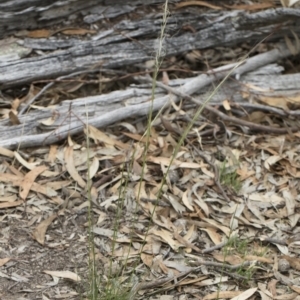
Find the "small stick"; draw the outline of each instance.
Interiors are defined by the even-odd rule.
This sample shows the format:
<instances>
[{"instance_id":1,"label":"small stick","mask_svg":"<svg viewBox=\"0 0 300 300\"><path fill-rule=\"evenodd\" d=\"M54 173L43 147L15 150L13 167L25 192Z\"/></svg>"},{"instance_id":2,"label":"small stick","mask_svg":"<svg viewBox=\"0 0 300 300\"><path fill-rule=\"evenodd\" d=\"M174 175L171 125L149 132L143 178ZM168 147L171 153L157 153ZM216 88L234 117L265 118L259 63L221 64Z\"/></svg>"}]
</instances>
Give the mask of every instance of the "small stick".
<instances>
[{"instance_id":1,"label":"small stick","mask_svg":"<svg viewBox=\"0 0 300 300\"><path fill-rule=\"evenodd\" d=\"M90 68L89 70L85 70L76 72L63 76L57 78L56 80L49 83L45 86L44 86L40 92L35 95L32 99L30 99L20 111L18 114L19 116L23 114L33 102L37 99L46 91L51 87L55 84L54 83L63 79L65 79L78 75L84 74L92 71Z\"/></svg>"},{"instance_id":2,"label":"small stick","mask_svg":"<svg viewBox=\"0 0 300 300\"><path fill-rule=\"evenodd\" d=\"M246 126L253 130L269 132L269 133L282 134L299 131L299 127L283 128L278 128L269 126L261 125L244 120L235 117L231 117L223 113L211 106L207 104L206 103L205 108L205 109L215 114L225 121L231 122L242 126ZM203 105L203 102L200 101L191 96L188 95L176 89L166 85L161 82L156 82L157 86L165 89L165 90L178 96L189 100L199 105ZM153 80L150 78L143 78L143 80L149 81L149 82Z\"/></svg>"},{"instance_id":3,"label":"small stick","mask_svg":"<svg viewBox=\"0 0 300 300\"><path fill-rule=\"evenodd\" d=\"M202 253L205 254L209 253L222 248L227 244L227 241L225 241L221 243L211 247L203 250Z\"/></svg>"}]
</instances>

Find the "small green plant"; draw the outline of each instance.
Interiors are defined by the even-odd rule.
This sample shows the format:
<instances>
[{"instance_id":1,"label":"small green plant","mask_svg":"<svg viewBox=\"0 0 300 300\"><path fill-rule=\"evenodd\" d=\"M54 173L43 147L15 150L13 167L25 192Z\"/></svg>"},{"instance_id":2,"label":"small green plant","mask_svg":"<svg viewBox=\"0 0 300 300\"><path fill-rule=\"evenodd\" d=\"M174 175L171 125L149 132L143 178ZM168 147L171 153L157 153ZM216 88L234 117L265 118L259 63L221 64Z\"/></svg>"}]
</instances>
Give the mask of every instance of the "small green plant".
<instances>
[{"instance_id":1,"label":"small green plant","mask_svg":"<svg viewBox=\"0 0 300 300\"><path fill-rule=\"evenodd\" d=\"M240 190L241 186L241 182L237 173L235 172L237 171L227 167L226 168L227 161L224 161L221 166L220 171L219 178L220 176L220 183L225 186L231 188L236 192L237 192Z\"/></svg>"},{"instance_id":2,"label":"small green plant","mask_svg":"<svg viewBox=\"0 0 300 300\"><path fill-rule=\"evenodd\" d=\"M224 249L225 254L228 254L227 251L232 252L232 250L237 253L240 254L244 255L247 251L248 243L248 241L244 239L244 240L241 239L237 236L235 235L231 237L230 238L227 243L225 248Z\"/></svg>"},{"instance_id":3,"label":"small green plant","mask_svg":"<svg viewBox=\"0 0 300 300\"><path fill-rule=\"evenodd\" d=\"M266 255L267 249L258 245L258 247L250 245L250 241L246 239L242 239L235 235L230 237L226 245L223 250L224 256L224 264L226 259L229 255L236 255L244 260L244 262L247 261L247 256L257 256L262 257ZM241 263L241 267L236 270L236 274L244 278L244 281L248 281L252 279L255 272L256 268L255 264L247 265L243 266Z\"/></svg>"},{"instance_id":4,"label":"small green plant","mask_svg":"<svg viewBox=\"0 0 300 300\"><path fill-rule=\"evenodd\" d=\"M93 226L92 196L90 188L88 188L89 210L89 252L90 256L89 263L89 267L90 275L89 277L88 300L101 300L134 299L135 288L130 289L125 287L125 280L121 280L124 270L128 269L128 264L129 252L124 254L125 262L116 272L113 272L112 254L111 256L107 277L99 273L96 267L96 257L94 241ZM152 121L158 117L153 118L153 105L155 98L157 79L162 61L166 53L164 39L165 41L168 12L168 0L166 0L164 7L161 31L158 41L156 52L154 73L152 80L152 95L149 110L147 127L144 136L146 141L144 145L144 149L142 157L142 169L140 183L137 193L137 198L140 198L142 183L146 167L146 160L149 148L151 135ZM198 109L193 118L182 134L180 139L175 148L168 167L164 175L157 196L159 200L163 192L163 187L170 168L185 139L205 107L232 73L243 62L240 62L227 74L210 95ZM119 196L120 202L115 216L113 228L114 233L112 237L112 253L113 254L117 246L116 240L121 218L123 213L124 203L128 186L130 170L132 166L130 162L127 170L122 169L122 183L119 190ZM138 261L137 261L128 272L126 271L128 281L133 282L134 273L135 273ZM133 217L131 221L133 223L137 221L136 212L133 212ZM91 187L91 180L89 177L88 182L88 187ZM146 238L149 228L148 228L144 234ZM87 148L89 148L88 137L87 138ZM154 214L156 208L156 204L152 213ZM87 155L87 162L91 158ZM134 154L131 161L133 164ZM88 164L88 170L91 168ZM143 248L141 247L141 254ZM87 123L88 125L88 116Z\"/></svg>"},{"instance_id":5,"label":"small green plant","mask_svg":"<svg viewBox=\"0 0 300 300\"><path fill-rule=\"evenodd\" d=\"M116 279L110 279L109 282L106 283L106 285L101 285L101 291L99 294L99 300L125 300L129 299L130 291L129 289L125 289L122 283L121 283Z\"/></svg>"},{"instance_id":6,"label":"small green plant","mask_svg":"<svg viewBox=\"0 0 300 300\"><path fill-rule=\"evenodd\" d=\"M226 261L226 257L230 255L238 255L236 256L243 258L246 262L246 255L249 254L248 249L249 249L248 240L239 238L239 237L235 235L231 237L230 237L226 245L223 250L224 256L224 262ZM236 272L235 273L242 278L245 278L244 281L249 281L252 277L255 271L254 267L250 265L251 266L242 266L234 271Z\"/></svg>"}]
</instances>

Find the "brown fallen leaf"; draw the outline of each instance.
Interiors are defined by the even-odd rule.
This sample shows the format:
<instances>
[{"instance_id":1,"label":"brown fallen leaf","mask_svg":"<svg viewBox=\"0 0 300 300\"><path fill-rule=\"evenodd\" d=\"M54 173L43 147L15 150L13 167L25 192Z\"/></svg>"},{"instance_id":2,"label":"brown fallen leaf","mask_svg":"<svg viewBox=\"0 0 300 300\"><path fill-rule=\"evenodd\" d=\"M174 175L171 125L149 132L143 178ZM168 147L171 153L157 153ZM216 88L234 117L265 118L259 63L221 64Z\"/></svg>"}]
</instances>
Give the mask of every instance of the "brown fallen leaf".
<instances>
[{"instance_id":1,"label":"brown fallen leaf","mask_svg":"<svg viewBox=\"0 0 300 300\"><path fill-rule=\"evenodd\" d=\"M19 194L22 199L25 200L37 176L44 172L44 171L48 169L48 167L44 166L39 166L35 168L27 173L24 177L20 186L22 190Z\"/></svg>"},{"instance_id":2,"label":"brown fallen leaf","mask_svg":"<svg viewBox=\"0 0 300 300\"><path fill-rule=\"evenodd\" d=\"M0 259L0 267L4 265L12 259L8 257L6 258Z\"/></svg>"},{"instance_id":3,"label":"brown fallen leaf","mask_svg":"<svg viewBox=\"0 0 300 300\"><path fill-rule=\"evenodd\" d=\"M261 10L274 7L275 6L274 4L270 2L265 2L267 3L252 3L248 5L247 4L235 5L228 5L224 4L225 7L230 9L237 10L246 10L250 11Z\"/></svg>"},{"instance_id":4,"label":"brown fallen leaf","mask_svg":"<svg viewBox=\"0 0 300 300\"><path fill-rule=\"evenodd\" d=\"M47 38L51 36L51 31L49 30L43 29L39 29L41 30L35 30L27 32L27 37L36 38Z\"/></svg>"},{"instance_id":5,"label":"brown fallen leaf","mask_svg":"<svg viewBox=\"0 0 300 300\"><path fill-rule=\"evenodd\" d=\"M130 147L129 145L121 142L116 139L110 137L103 132L96 128L90 125L88 127L88 133L86 129L84 130L85 134L87 134L89 138L92 138L96 143L99 142L103 143L108 146L114 146L118 148L125 149L129 149Z\"/></svg>"},{"instance_id":6,"label":"brown fallen leaf","mask_svg":"<svg viewBox=\"0 0 300 300\"><path fill-rule=\"evenodd\" d=\"M292 285L288 287L290 288L296 292L296 293L300 294L300 286Z\"/></svg>"},{"instance_id":7,"label":"brown fallen leaf","mask_svg":"<svg viewBox=\"0 0 300 300\"><path fill-rule=\"evenodd\" d=\"M11 110L9 113L9 118L12 125L20 125L21 123L18 118L16 114Z\"/></svg>"},{"instance_id":8,"label":"brown fallen leaf","mask_svg":"<svg viewBox=\"0 0 300 300\"><path fill-rule=\"evenodd\" d=\"M253 295L257 290L258 289L256 286L255 288L251 288L243 292L239 295L232 298L230 299L233 300L243 300L247 299Z\"/></svg>"},{"instance_id":9,"label":"brown fallen leaf","mask_svg":"<svg viewBox=\"0 0 300 300\"><path fill-rule=\"evenodd\" d=\"M66 168L72 178L78 183L80 187L84 188L86 185L86 183L81 177L77 171L75 167L75 165L73 155L73 147L67 147L67 148L65 152L65 156Z\"/></svg>"},{"instance_id":10,"label":"brown fallen leaf","mask_svg":"<svg viewBox=\"0 0 300 300\"><path fill-rule=\"evenodd\" d=\"M214 292L205 296L203 299L204 300L211 300L223 298L226 299L228 298L232 298L241 294L243 292L239 291L217 291L219 292Z\"/></svg>"},{"instance_id":11,"label":"brown fallen leaf","mask_svg":"<svg viewBox=\"0 0 300 300\"><path fill-rule=\"evenodd\" d=\"M89 33L91 34L95 34L97 32L96 30L92 30L79 28L72 28L71 29L67 29L60 31L64 34L67 35L85 35Z\"/></svg>"},{"instance_id":12,"label":"brown fallen leaf","mask_svg":"<svg viewBox=\"0 0 300 300\"><path fill-rule=\"evenodd\" d=\"M74 281L79 282L81 281L81 279L76 273L69 271L56 271L44 270L43 272L49 275L62 278L70 279Z\"/></svg>"},{"instance_id":13,"label":"brown fallen leaf","mask_svg":"<svg viewBox=\"0 0 300 300\"><path fill-rule=\"evenodd\" d=\"M45 236L47 229L52 222L57 216L57 214L54 214L49 217L41 222L35 229L33 233L33 236L34 238L39 244L44 245Z\"/></svg>"},{"instance_id":14,"label":"brown fallen leaf","mask_svg":"<svg viewBox=\"0 0 300 300\"><path fill-rule=\"evenodd\" d=\"M268 264L273 264L273 260L269 258L265 257L258 256L252 255L247 255L243 258L246 260L251 261L256 261Z\"/></svg>"},{"instance_id":15,"label":"brown fallen leaf","mask_svg":"<svg viewBox=\"0 0 300 300\"><path fill-rule=\"evenodd\" d=\"M185 2L182 2L177 4L176 7L177 9L180 8L188 6L201 6L210 8L218 10L221 10L222 8L222 7L210 4L210 3L203 1L189 1Z\"/></svg>"},{"instance_id":16,"label":"brown fallen leaf","mask_svg":"<svg viewBox=\"0 0 300 300\"><path fill-rule=\"evenodd\" d=\"M183 245L188 248L190 248L194 250L199 253L200 253L203 251L196 246L191 243L184 238L182 237L175 231L173 234L174 238Z\"/></svg>"},{"instance_id":17,"label":"brown fallen leaf","mask_svg":"<svg viewBox=\"0 0 300 300\"><path fill-rule=\"evenodd\" d=\"M6 156L8 157L12 157L10 158L14 157L14 152L5 148L1 147L0 148L0 155Z\"/></svg>"},{"instance_id":18,"label":"brown fallen leaf","mask_svg":"<svg viewBox=\"0 0 300 300\"><path fill-rule=\"evenodd\" d=\"M11 106L12 111L17 112L19 107L21 103L20 99L18 98L16 98L12 101Z\"/></svg>"},{"instance_id":19,"label":"brown fallen leaf","mask_svg":"<svg viewBox=\"0 0 300 300\"><path fill-rule=\"evenodd\" d=\"M220 262L224 262L224 261L232 265L238 265L243 263L244 261L244 259L237 255L227 255L219 253L213 253L213 257L218 261Z\"/></svg>"},{"instance_id":20,"label":"brown fallen leaf","mask_svg":"<svg viewBox=\"0 0 300 300\"><path fill-rule=\"evenodd\" d=\"M25 202L21 200L13 202L6 202L0 203L0 209L5 208L9 208L18 206L23 204Z\"/></svg>"},{"instance_id":21,"label":"brown fallen leaf","mask_svg":"<svg viewBox=\"0 0 300 300\"><path fill-rule=\"evenodd\" d=\"M142 253L141 254L141 258L144 264L150 268L151 268L151 267L153 263L153 255Z\"/></svg>"},{"instance_id":22,"label":"brown fallen leaf","mask_svg":"<svg viewBox=\"0 0 300 300\"><path fill-rule=\"evenodd\" d=\"M57 152L57 150L58 146L56 145L51 145L50 148L48 158L47 160L51 163L54 163L56 158Z\"/></svg>"},{"instance_id":23,"label":"brown fallen leaf","mask_svg":"<svg viewBox=\"0 0 300 300\"><path fill-rule=\"evenodd\" d=\"M145 143L147 142L147 138L142 136L143 135L135 134L137 133L122 132L125 136L129 137L134 140ZM151 136L149 140L150 143L154 143L154 140Z\"/></svg>"},{"instance_id":24,"label":"brown fallen leaf","mask_svg":"<svg viewBox=\"0 0 300 300\"><path fill-rule=\"evenodd\" d=\"M168 244L173 250L178 251L179 248L182 247L183 247L183 245L177 241L173 239L172 234L166 230L152 230L151 232L152 234L161 238L161 240Z\"/></svg>"},{"instance_id":25,"label":"brown fallen leaf","mask_svg":"<svg viewBox=\"0 0 300 300\"><path fill-rule=\"evenodd\" d=\"M216 228L201 228L201 230L206 232L212 241L215 245L220 244L222 241L222 236L218 233Z\"/></svg>"},{"instance_id":26,"label":"brown fallen leaf","mask_svg":"<svg viewBox=\"0 0 300 300\"><path fill-rule=\"evenodd\" d=\"M35 182L34 182L30 188L32 191L40 193L49 197L53 197L58 195L57 194L48 184L47 186L43 186ZM12 174L4 173L0 173L0 181L7 182L14 186L21 186L22 184L22 179L18 176Z\"/></svg>"},{"instance_id":27,"label":"brown fallen leaf","mask_svg":"<svg viewBox=\"0 0 300 300\"><path fill-rule=\"evenodd\" d=\"M290 264L291 267L299 271L300 269L300 258L287 256L288 255L283 255L283 258L287 260Z\"/></svg>"}]
</instances>

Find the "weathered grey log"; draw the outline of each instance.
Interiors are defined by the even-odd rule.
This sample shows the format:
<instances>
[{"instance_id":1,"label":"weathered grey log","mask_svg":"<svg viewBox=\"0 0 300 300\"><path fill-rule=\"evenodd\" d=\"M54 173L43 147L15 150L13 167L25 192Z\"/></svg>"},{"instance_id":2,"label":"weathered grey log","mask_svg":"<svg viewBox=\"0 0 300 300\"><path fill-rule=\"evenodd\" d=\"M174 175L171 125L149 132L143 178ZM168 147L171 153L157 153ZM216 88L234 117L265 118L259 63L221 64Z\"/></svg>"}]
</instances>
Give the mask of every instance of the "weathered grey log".
<instances>
[{"instance_id":1,"label":"weathered grey log","mask_svg":"<svg viewBox=\"0 0 300 300\"><path fill-rule=\"evenodd\" d=\"M84 16L86 24L87 23L95 22L104 18L112 18L130 12L140 5L147 5L155 3L164 3L164 0L134 0L128 1L128 5L121 0L42 0L0 0L0 40L4 37L12 34L20 30L26 29L30 30L34 29L43 28L47 26L63 22L67 24L78 15ZM173 0L172 2L178 2Z\"/></svg>"},{"instance_id":2,"label":"weathered grey log","mask_svg":"<svg viewBox=\"0 0 300 300\"><path fill-rule=\"evenodd\" d=\"M54 78L88 68L119 68L136 63L140 63L153 58L156 50L157 38L161 29L161 11L145 16L141 15L133 20L124 19L110 28L105 26L105 21L102 28L94 27L99 32L84 39L74 38L60 38L53 36L47 39L28 39L20 37L10 42L19 44L26 50L21 53L13 49L14 55L0 60L0 89L31 83L35 80ZM11 127L8 120L0 121L1 146L10 148L34 146L53 143L65 138L69 134L81 133L86 121L86 114L90 115L88 123L97 127L106 126L130 116L143 116L147 114L151 105L149 101L151 89L142 84L134 88L94 97L65 101L53 109L45 108L20 116L21 125ZM233 46L244 41L256 43L272 33L268 40L280 40L286 35L292 36L291 31L299 35L300 31L300 9L278 8L250 14L243 11L234 11L212 12L202 15L190 9L173 10L168 20L167 34L164 40L165 55L175 55L196 49L205 49L223 46ZM165 2L151 0L131 1L130 6L119 0L100 1L92 0L40 1L34 0L0 1L0 35L8 34L24 27L28 29L41 28L64 20L66 25L72 24L73 17L80 14L84 23L91 24L104 18L108 19L132 11L139 5ZM290 55L289 49L280 49L249 59L245 65L239 67L234 73L241 75ZM180 90L189 95L196 93L202 88L202 96L207 95L208 90L203 89L214 81L223 78L227 72L221 72L210 76L203 74L180 85ZM175 103L179 99L176 95L166 96L164 90L158 88L153 107L157 111L166 104L171 96ZM236 101L242 100L239 91L240 86L236 84L237 93L231 97ZM281 81L298 82L295 74L293 80L286 77L278 77ZM224 100L218 93L213 100L218 101ZM183 30L187 23L194 32ZM27 57L30 51L35 52L33 57ZM232 91L232 83L227 82L227 91L229 84ZM170 85L177 85L171 81ZM298 89L290 86L289 89Z\"/></svg>"},{"instance_id":3,"label":"weathered grey log","mask_svg":"<svg viewBox=\"0 0 300 300\"><path fill-rule=\"evenodd\" d=\"M0 89L18 85L27 84L37 80L59 76L88 68L92 68L98 65L107 68L119 68L152 59L155 54L158 34L161 26L161 19L154 15L140 19L128 21L121 21L112 28L99 29L99 34L104 37L97 40L98 36L92 37L88 40L72 39L71 41L63 40L53 37L47 40L18 40L22 45L35 50L57 50L50 53L38 56L16 60L0 62ZM256 43L272 33L269 40L280 40L286 35L292 36L291 31L300 36L300 9L278 8L250 14L243 11L236 11L217 13L209 13L204 16L187 13L177 10L173 12L168 20L167 35L164 41L165 55L175 55L195 49L205 49L220 46L234 46L239 43L246 42ZM183 27L188 23L196 32L183 31ZM128 42L129 38L136 39ZM76 0L77 4L82 2Z\"/></svg>"},{"instance_id":4,"label":"weathered grey log","mask_svg":"<svg viewBox=\"0 0 300 300\"><path fill-rule=\"evenodd\" d=\"M141 116L145 116L152 105L149 101L151 94L151 89L145 89L142 84L142 88L137 87L122 91L117 91L106 95L102 95L67 101L65 101L53 108L44 108L40 110L28 112L29 114L20 116L21 125L13 126L9 126L9 120L0 122L0 146L9 148L38 146L42 144L51 144L66 138L69 133L71 135L81 133L86 123L98 127L107 126L128 117ZM258 86L271 88L278 91L282 94L287 90L299 90L298 85L300 78L300 74L286 75L261 75L256 74L243 77L239 80L253 81ZM290 53L286 46L281 48L249 58L246 63L234 70L232 75L239 76L288 56ZM203 74L194 78L190 78L183 85L179 83L178 89L184 93L190 95L198 92L216 80L222 78L227 74L221 66L216 74L212 75ZM153 103L153 110L157 111L170 102L170 99L175 102L180 99L174 95L166 95L162 93L163 91L158 89L158 93ZM236 94L241 92L241 87L236 86ZM47 122L53 118L53 122ZM174 85L171 80L170 86ZM214 100L219 101L219 97ZM54 130L50 131L45 132L45 130ZM226 94L222 96L227 98ZM240 94L240 100L243 100ZM88 114L88 121L86 117ZM68 110L71 109L72 113Z\"/></svg>"}]
</instances>

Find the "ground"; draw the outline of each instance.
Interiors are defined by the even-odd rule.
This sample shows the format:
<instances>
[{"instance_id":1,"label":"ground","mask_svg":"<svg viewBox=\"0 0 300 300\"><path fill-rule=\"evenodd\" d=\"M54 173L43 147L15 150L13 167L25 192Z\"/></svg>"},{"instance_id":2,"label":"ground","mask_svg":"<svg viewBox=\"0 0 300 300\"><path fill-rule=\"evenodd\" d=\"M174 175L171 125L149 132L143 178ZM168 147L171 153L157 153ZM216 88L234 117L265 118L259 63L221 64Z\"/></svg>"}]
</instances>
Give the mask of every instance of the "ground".
<instances>
[{"instance_id":1,"label":"ground","mask_svg":"<svg viewBox=\"0 0 300 300\"><path fill-rule=\"evenodd\" d=\"M202 149L190 147L189 143L181 147L181 153L173 163L176 167L164 186L161 200L156 201L154 195L158 193L164 164L168 164L170 157L166 156L170 149L162 149L158 152L159 146L154 139L146 159L147 163L144 179L140 184L140 157L136 157L133 166L115 164L97 173L99 178L102 171L115 175L102 180L101 185L96 188L98 180L95 175L92 190L95 251L97 273L106 278L110 275L118 281L123 278L125 286L135 286L131 281L137 282L137 296L157 294L153 299L164 293L179 299L184 294L191 299L197 294L204 296L217 291L231 292L232 297L240 291L267 293L271 290L276 294L290 293L292 297L296 292L289 292L288 285L297 291L298 287L296 272L299 268L297 244L299 187L297 176L299 147L295 137L258 136L247 146L248 137L240 133L232 135L226 146L210 139L202 143ZM56 145L56 158L50 167L53 178L38 176L35 182L51 189L52 197L35 192L28 192L26 205L22 202L17 207L2 210L1 221L1 255L2 263L0 283L2 290L2 299L82 299L89 284L89 231L88 196L72 177L68 164L62 164L56 160L61 157L61 152L67 153L70 145ZM11 166L5 170L8 182L3 189L12 199L19 191L13 187L20 183L22 193L28 181L21 183L8 172L27 172L16 162L18 169L13 170ZM90 147L91 161L97 159L104 165L105 158L101 153L111 151L110 162L120 161L120 154L107 145ZM86 154L86 147L73 147L74 151L72 157L77 157L79 163L74 163L83 179L87 166L80 158ZM39 155L34 162L47 163L47 155ZM219 174L216 178L214 166L218 166ZM168 284L160 281L166 276L169 280ZM141 146L137 143L132 147L136 150ZM166 131L162 129L155 139ZM259 282L264 278L268 285ZM276 288L272 290L270 286L273 282ZM139 199L137 192L141 189ZM118 175L122 171L124 177Z\"/></svg>"},{"instance_id":2,"label":"ground","mask_svg":"<svg viewBox=\"0 0 300 300\"><path fill-rule=\"evenodd\" d=\"M254 131L229 121L223 122L206 110L196 120L181 145L177 146L190 121L196 114L198 107L185 99L177 106L164 110L151 128L147 140L144 135L148 126L147 117L130 119L103 129L89 127L90 131L71 137L55 145L13 151L1 149L0 186L0 298L5 300L14 299L87 299L91 283L91 259L95 259L95 268L99 281L99 293L109 290L131 291L135 299L219 299L298 299L300 291L299 273L300 267L299 253L300 149L298 132L277 135L262 131ZM299 126L298 115L288 114L283 117L273 112L260 111L258 106L255 110L238 109L240 118L276 128L288 128ZM98 85L80 86L75 80L69 88L73 98L85 95L87 91L96 94ZM52 88L41 102L47 106L52 98L63 102L62 96L69 96L68 92ZM166 69L175 65L189 67L187 57L165 58L162 66ZM225 110L229 106L219 104L215 107L231 116L238 110ZM119 88L113 79L105 88L105 93ZM289 66L293 61L281 61L282 65ZM169 79L166 72L158 78ZM222 52L231 50L222 47ZM243 51L248 51L248 44Z\"/></svg>"},{"instance_id":3,"label":"ground","mask_svg":"<svg viewBox=\"0 0 300 300\"><path fill-rule=\"evenodd\" d=\"M31 224L33 219L29 217L26 212L19 211L13 214L6 214L4 219L2 215L1 230L1 256L12 259L2 267L0 280L1 292L1 299L40 299L43 294L44 299L79 299L78 295L83 291L82 286L75 284L70 279L61 279L55 282L51 276L43 272L46 270L55 270L60 271L67 270L78 273L83 278L87 280L88 270L86 228L84 224L87 220L86 215L71 214L67 212L59 216L49 229L46 236L47 243L46 247L40 245L32 238L32 234L35 223Z\"/></svg>"}]
</instances>

